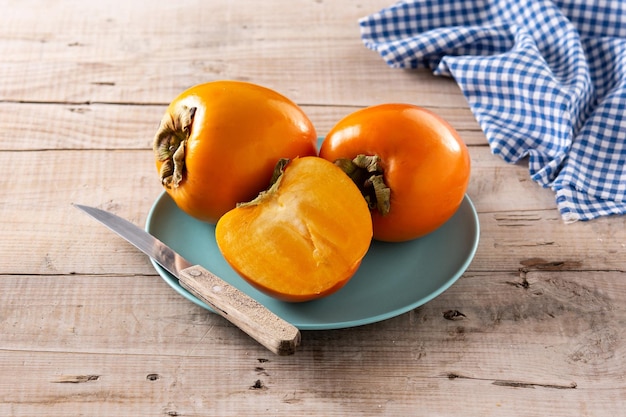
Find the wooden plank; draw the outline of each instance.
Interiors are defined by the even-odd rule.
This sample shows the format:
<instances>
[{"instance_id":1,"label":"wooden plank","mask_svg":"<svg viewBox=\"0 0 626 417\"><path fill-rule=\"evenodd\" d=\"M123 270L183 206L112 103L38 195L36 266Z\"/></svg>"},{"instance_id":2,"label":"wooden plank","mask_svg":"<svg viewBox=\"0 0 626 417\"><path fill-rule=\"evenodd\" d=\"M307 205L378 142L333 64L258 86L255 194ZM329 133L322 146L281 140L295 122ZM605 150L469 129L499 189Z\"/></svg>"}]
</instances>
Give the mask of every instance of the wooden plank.
<instances>
[{"instance_id":1,"label":"wooden plank","mask_svg":"<svg viewBox=\"0 0 626 417\"><path fill-rule=\"evenodd\" d=\"M174 6L163 0L155 1L147 8L140 2L111 1L102 7L66 0L36 8L29 2L12 4L0 18L0 51L4 59L0 63L0 100L48 102L166 103L189 86L215 79L235 79L251 81L276 89L299 103L317 105L327 104L360 106L373 104L371 98L384 97L386 101L405 101L447 107L465 108L466 104L453 80L441 78L434 79L425 71L390 70L377 54L366 49L360 39L358 19L388 5L388 1L377 0L355 3L297 1L287 7L280 1L261 2L253 7L242 7L235 2L206 2L201 5L191 0L177 2ZM301 25L302 30L293 30L294 25Z\"/></svg>"},{"instance_id":2,"label":"wooden plank","mask_svg":"<svg viewBox=\"0 0 626 417\"><path fill-rule=\"evenodd\" d=\"M153 273L150 264L130 246L74 209L70 204L75 203L99 206L112 211L142 226L150 208L162 189L157 179L150 149L122 151L97 150L79 151L0 152L0 164L9 172L20 173L12 178L12 195L1 203L0 214L6 223L0 233L0 274L64 274L81 272L147 274ZM480 271L498 270L509 271L523 267L584 270L623 270L626 235L626 218L620 217L599 219L595 221L564 225L556 209L552 193L525 179L527 175L526 168L520 165L507 166L484 147L471 147L475 173L468 191L478 211L482 230L478 254L471 268ZM120 259L112 264L109 259Z\"/></svg>"},{"instance_id":3,"label":"wooden plank","mask_svg":"<svg viewBox=\"0 0 626 417\"><path fill-rule=\"evenodd\" d=\"M622 216L603 218L592 221L564 225L556 211L520 211L484 214L480 216L482 230L479 256L482 260L480 265L474 264L473 267L483 270L506 270L516 266L523 269L556 270L623 270L626 263L625 249L626 235L624 234L626 219Z\"/></svg>"},{"instance_id":4,"label":"wooden plank","mask_svg":"<svg viewBox=\"0 0 626 417\"><path fill-rule=\"evenodd\" d=\"M191 416L217 415L221 416L262 415L282 416L305 415L343 416L348 415L372 416L417 415L497 415L539 417L546 416L567 417L588 409L594 415L610 415L620 410L623 393L615 388L560 389L540 386L519 387L502 385L500 381L487 381L452 378L444 374L421 378L405 373L387 372L377 359L340 356L343 361L332 361L286 364L273 361L260 363L258 358L239 351L229 354L220 350L221 358L194 356L185 357L93 355L66 353L43 353L31 358L9 353L1 364L10 374L22 373L14 389L3 396L0 411L5 415L48 416L86 415ZM389 360L399 364L408 360L393 354ZM80 383L62 383L75 378L88 380ZM24 365L17 366L16 361L24 361Z\"/></svg>"},{"instance_id":5,"label":"wooden plank","mask_svg":"<svg viewBox=\"0 0 626 417\"><path fill-rule=\"evenodd\" d=\"M625 365L622 361L626 348L618 341L623 339L626 283L619 279L621 272L595 272L591 281L586 273L575 271L550 272L534 271L520 273L484 272L477 273L469 271L446 292L418 309L393 319L363 327L333 331L304 331L301 357L313 354L320 348L345 351L344 356L351 356L364 349L373 355L376 350L397 350L416 349L412 355L428 355L427 361L445 368L447 355L459 348L455 361L461 377L505 380L507 371L530 383L564 385L605 374L610 378L619 378ZM128 355L182 355L181 346L188 346L197 356L212 356L213 349L246 349L265 357L273 357L266 350L221 317L212 314L181 297L156 276L105 276L83 275L61 276L4 276L0 282L5 303L0 306L3 350L66 352L115 354L124 346ZM485 348L493 351L493 369L480 369ZM541 363L553 355L553 366L563 369L533 369L532 363ZM432 370L415 368L417 375L428 376ZM508 362L514 353L527 362ZM443 314L450 310L462 313L454 317ZM504 343L513 351L495 349Z\"/></svg>"},{"instance_id":6,"label":"wooden plank","mask_svg":"<svg viewBox=\"0 0 626 417\"><path fill-rule=\"evenodd\" d=\"M89 104L15 103L0 103L0 124L4 128L0 133L0 150L50 150L83 149L150 149L155 132L168 103L159 104L123 105L95 103ZM469 109L451 108L440 108L424 105L425 107L435 111L452 124L468 145L486 146L487 142L483 134ZM304 105L302 109L312 121L319 136L323 136L342 118L361 107L318 106Z\"/></svg>"},{"instance_id":7,"label":"wooden plank","mask_svg":"<svg viewBox=\"0 0 626 417\"><path fill-rule=\"evenodd\" d=\"M302 349L291 358L272 356L224 320L178 297L162 283L145 276L129 282L128 277L106 276L3 276L0 285L5 301L0 307L2 343L0 365L6 375L20 375L9 390L0 390L0 411L4 415L75 415L95 402L106 401L108 410L120 415L176 412L180 415L249 415L260 401L274 415L292 415L307 411L320 415L381 415L411 415L417 408L426 414L515 415L570 415L585 407L600 416L620 409L625 392L622 377L625 371L624 318L626 287L619 272L596 273L592 283L584 272L536 272L519 276L497 273L468 273L437 299L405 315L372 325L345 330L304 332ZM463 314L452 320L446 319L449 309Z\"/></svg>"}]
</instances>

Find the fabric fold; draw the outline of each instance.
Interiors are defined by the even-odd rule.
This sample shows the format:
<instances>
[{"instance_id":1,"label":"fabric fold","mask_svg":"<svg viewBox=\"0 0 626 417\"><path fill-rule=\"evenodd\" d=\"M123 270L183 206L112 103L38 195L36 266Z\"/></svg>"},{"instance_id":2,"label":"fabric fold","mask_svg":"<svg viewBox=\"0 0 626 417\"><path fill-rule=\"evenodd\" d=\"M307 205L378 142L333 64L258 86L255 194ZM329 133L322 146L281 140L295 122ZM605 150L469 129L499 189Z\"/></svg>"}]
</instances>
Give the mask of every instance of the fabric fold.
<instances>
[{"instance_id":1,"label":"fabric fold","mask_svg":"<svg viewBox=\"0 0 626 417\"><path fill-rule=\"evenodd\" d=\"M400 2L360 20L361 34L365 46L378 52L388 65L395 68L428 68L436 75L453 77L459 86L488 141L493 153L511 164L528 157L530 177L543 187L549 187L555 192L557 207L565 221L587 220L606 215L626 214L626 4L617 1L591 5L585 0L561 1L539 0L409 0Z\"/></svg>"}]
</instances>

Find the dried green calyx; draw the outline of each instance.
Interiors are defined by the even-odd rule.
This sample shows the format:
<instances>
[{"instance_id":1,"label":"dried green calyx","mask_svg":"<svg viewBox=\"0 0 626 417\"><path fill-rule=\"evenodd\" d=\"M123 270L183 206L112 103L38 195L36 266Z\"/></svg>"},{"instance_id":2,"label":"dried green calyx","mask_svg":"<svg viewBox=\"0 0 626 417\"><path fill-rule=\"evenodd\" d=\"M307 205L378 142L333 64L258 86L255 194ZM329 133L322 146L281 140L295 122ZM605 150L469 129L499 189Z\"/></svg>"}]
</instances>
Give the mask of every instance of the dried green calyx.
<instances>
[{"instance_id":1,"label":"dried green calyx","mask_svg":"<svg viewBox=\"0 0 626 417\"><path fill-rule=\"evenodd\" d=\"M163 185L168 188L177 187L182 180L185 168L185 152L186 144L190 134L196 110L196 107L188 107L182 104L172 113L166 113L161 122L153 142L153 148L156 158L162 163L160 171L160 178Z\"/></svg>"},{"instance_id":2,"label":"dried green calyx","mask_svg":"<svg viewBox=\"0 0 626 417\"><path fill-rule=\"evenodd\" d=\"M380 163L380 158L376 155L361 155L356 156L354 159L342 158L335 161L335 165L341 168L353 181L357 185L369 206L371 210L376 209L380 214L384 216L388 214L390 210L390 201L391 191L384 181L384 172Z\"/></svg>"},{"instance_id":3,"label":"dried green calyx","mask_svg":"<svg viewBox=\"0 0 626 417\"><path fill-rule=\"evenodd\" d=\"M275 166L270 180L269 187L265 190L260 192L258 196L252 200L247 202L241 202L237 204L237 207L246 207L258 205L273 194L276 193L282 179L285 168L290 162L290 158L282 158L277 161Z\"/></svg>"}]
</instances>

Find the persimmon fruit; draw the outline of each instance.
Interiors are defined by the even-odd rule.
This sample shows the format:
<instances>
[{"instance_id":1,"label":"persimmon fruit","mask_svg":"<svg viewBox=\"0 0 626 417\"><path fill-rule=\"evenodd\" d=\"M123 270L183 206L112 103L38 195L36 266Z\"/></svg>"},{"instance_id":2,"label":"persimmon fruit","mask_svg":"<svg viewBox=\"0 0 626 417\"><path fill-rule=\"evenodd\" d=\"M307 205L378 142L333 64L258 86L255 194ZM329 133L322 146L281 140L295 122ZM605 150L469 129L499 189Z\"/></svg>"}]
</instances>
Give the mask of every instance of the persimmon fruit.
<instances>
[{"instance_id":1,"label":"persimmon fruit","mask_svg":"<svg viewBox=\"0 0 626 417\"><path fill-rule=\"evenodd\" d=\"M435 231L454 215L463 201L470 177L470 159L467 147L455 129L440 116L419 106L401 103L389 103L368 107L349 114L341 120L329 131L320 148L320 157L339 164L355 180L371 207L374 235L374 239L392 242L406 241L418 238Z\"/></svg>"},{"instance_id":2,"label":"persimmon fruit","mask_svg":"<svg viewBox=\"0 0 626 417\"><path fill-rule=\"evenodd\" d=\"M317 155L317 137L313 124L301 109L292 101L275 91L252 83L226 80L210 82L194 86L183 92L170 103L163 117L153 142L157 170L161 181L166 190L180 209L195 218L212 223L238 203L252 199L268 186L268 180L278 159Z\"/></svg>"},{"instance_id":3,"label":"persimmon fruit","mask_svg":"<svg viewBox=\"0 0 626 417\"><path fill-rule=\"evenodd\" d=\"M370 246L372 235L372 222L369 209L358 188L344 172L332 163L319 157L302 157L289 161L274 184L252 201L240 205L222 216L217 223L215 233L217 243L221 253L234 270L253 286L271 296L284 301L297 302L313 300L332 294L345 285L358 269Z\"/></svg>"}]
</instances>

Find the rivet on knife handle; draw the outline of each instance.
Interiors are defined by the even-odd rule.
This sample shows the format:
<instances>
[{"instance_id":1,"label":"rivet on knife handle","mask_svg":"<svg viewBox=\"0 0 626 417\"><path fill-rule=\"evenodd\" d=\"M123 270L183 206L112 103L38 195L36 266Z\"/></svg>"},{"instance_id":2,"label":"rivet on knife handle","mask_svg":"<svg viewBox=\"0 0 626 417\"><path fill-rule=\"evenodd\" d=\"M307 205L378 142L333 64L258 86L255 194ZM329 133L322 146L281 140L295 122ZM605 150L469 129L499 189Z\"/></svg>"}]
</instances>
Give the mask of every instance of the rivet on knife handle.
<instances>
[{"instance_id":1,"label":"rivet on knife handle","mask_svg":"<svg viewBox=\"0 0 626 417\"><path fill-rule=\"evenodd\" d=\"M288 355L293 354L300 343L300 332L296 327L277 316L261 304L247 295L199 265L197 265L180 271L179 283L197 297L211 306L214 310L271 351L279 355Z\"/></svg>"}]
</instances>

